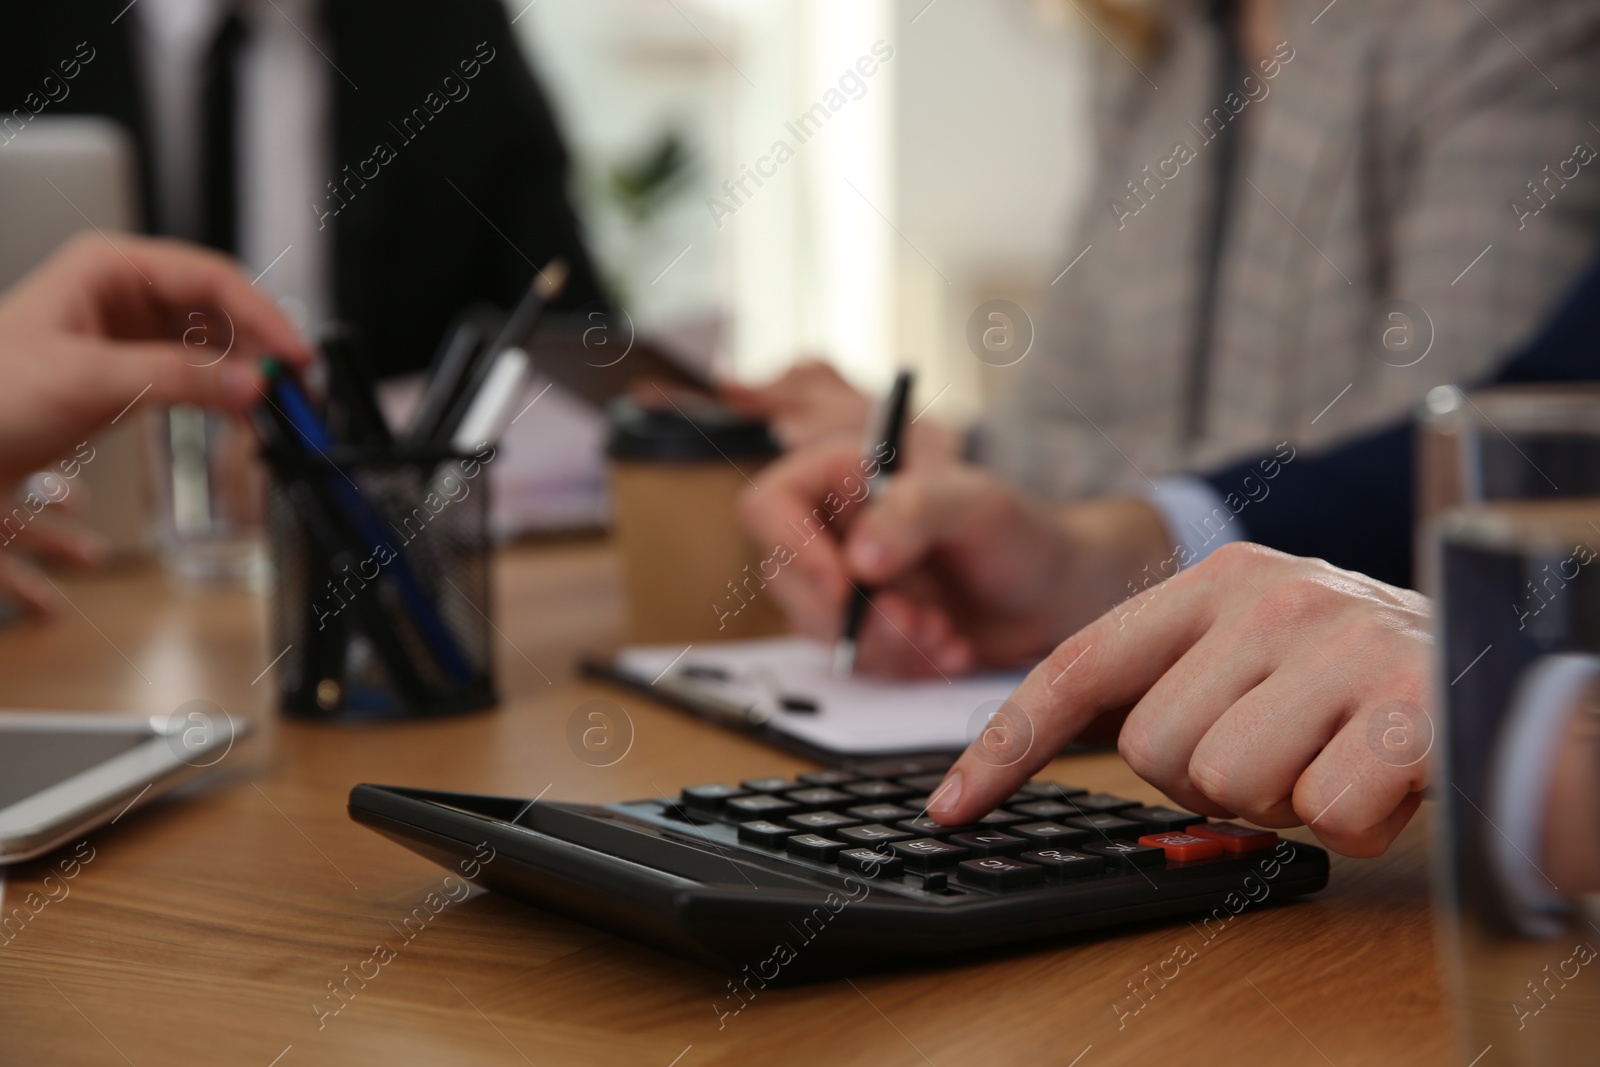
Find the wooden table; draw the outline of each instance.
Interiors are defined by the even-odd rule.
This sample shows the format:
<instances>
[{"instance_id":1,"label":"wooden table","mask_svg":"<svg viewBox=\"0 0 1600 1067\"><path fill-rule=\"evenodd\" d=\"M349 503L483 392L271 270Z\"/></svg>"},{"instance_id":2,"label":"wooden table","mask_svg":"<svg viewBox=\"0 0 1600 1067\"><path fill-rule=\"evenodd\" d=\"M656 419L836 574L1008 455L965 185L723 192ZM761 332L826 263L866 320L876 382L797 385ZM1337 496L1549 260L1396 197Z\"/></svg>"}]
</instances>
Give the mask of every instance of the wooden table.
<instances>
[{"instance_id":1,"label":"wooden table","mask_svg":"<svg viewBox=\"0 0 1600 1067\"><path fill-rule=\"evenodd\" d=\"M59 581L73 605L59 621L0 633L0 706L168 711L193 698L211 700L258 729L200 787L130 814L89 838L94 857L0 954L0 1065L228 1064L249 1067L369 1064L828 1064L1334 1064L1457 1063L1435 953L1426 868L1427 811L1381 860L1335 860L1330 888L1310 901L1245 914L1211 943L1184 921L1024 951L963 966L764 991L720 1030L713 1008L728 978L577 923L482 893L446 909L335 1016L320 1018L312 1005L362 962L441 881L444 871L347 819L346 792L360 780L599 802L671 790L683 784L807 770L803 761L648 702L573 679L574 655L618 642L622 629L620 589L610 548L598 541L514 548L498 561L499 675L506 703L496 712L431 724L337 729L282 720L273 711L265 601L242 592L182 589L153 570ZM580 703L600 696L623 705L637 733L629 755L600 770L577 760L565 741L568 718ZM1110 754L1057 761L1057 777L1154 802L1158 796ZM1182 942L1198 955L1120 1026L1113 1004ZM44 864L11 869L4 892L7 909L41 886Z\"/></svg>"}]
</instances>

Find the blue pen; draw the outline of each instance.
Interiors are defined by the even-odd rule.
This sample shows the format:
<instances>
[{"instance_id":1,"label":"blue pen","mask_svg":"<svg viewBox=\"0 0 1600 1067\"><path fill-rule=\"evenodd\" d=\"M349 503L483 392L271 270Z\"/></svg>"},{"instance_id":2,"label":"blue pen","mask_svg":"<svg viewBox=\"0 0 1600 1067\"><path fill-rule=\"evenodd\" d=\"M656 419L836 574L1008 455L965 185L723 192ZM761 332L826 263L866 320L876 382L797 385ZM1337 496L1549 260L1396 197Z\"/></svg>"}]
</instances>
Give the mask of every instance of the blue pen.
<instances>
[{"instance_id":1,"label":"blue pen","mask_svg":"<svg viewBox=\"0 0 1600 1067\"><path fill-rule=\"evenodd\" d=\"M389 567L414 624L446 674L457 684L466 685L474 679L475 673L404 556L395 549ZM274 399L287 420L302 439L325 459L335 442L296 381L273 360L264 360L262 366ZM356 487L344 477L329 478L329 485L358 534L374 549L386 541L382 520Z\"/></svg>"}]
</instances>

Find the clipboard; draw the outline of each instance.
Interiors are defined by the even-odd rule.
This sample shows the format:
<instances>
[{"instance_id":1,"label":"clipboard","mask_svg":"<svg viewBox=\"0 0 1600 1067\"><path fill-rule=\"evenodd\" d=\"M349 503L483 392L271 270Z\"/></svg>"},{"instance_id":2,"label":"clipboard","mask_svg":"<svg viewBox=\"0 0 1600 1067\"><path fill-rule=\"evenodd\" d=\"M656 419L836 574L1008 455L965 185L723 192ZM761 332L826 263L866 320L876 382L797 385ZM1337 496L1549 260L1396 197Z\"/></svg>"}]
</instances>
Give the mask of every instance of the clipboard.
<instances>
[{"instance_id":1,"label":"clipboard","mask_svg":"<svg viewBox=\"0 0 1600 1067\"><path fill-rule=\"evenodd\" d=\"M687 646L634 646L610 658L585 657L579 669L587 677L613 684L819 763L837 765L891 758L953 757L967 745L1025 676L1023 672L911 681L834 677L830 668L832 647L804 638L784 637Z\"/></svg>"}]
</instances>

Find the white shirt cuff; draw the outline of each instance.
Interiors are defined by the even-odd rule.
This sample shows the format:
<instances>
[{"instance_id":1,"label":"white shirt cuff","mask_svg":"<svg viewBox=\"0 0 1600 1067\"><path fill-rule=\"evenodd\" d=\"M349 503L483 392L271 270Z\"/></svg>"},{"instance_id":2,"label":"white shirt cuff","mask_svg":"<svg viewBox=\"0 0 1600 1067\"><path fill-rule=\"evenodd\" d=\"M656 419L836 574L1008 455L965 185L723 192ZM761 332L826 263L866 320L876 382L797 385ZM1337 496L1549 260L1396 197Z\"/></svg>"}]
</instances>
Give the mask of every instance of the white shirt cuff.
<instances>
[{"instance_id":1,"label":"white shirt cuff","mask_svg":"<svg viewBox=\"0 0 1600 1067\"><path fill-rule=\"evenodd\" d=\"M1195 476L1172 476L1154 480L1153 486L1146 486L1142 494L1159 512L1170 536L1179 550L1177 556L1180 566L1191 566L1203 560L1222 545L1248 539L1243 523L1208 482Z\"/></svg>"}]
</instances>

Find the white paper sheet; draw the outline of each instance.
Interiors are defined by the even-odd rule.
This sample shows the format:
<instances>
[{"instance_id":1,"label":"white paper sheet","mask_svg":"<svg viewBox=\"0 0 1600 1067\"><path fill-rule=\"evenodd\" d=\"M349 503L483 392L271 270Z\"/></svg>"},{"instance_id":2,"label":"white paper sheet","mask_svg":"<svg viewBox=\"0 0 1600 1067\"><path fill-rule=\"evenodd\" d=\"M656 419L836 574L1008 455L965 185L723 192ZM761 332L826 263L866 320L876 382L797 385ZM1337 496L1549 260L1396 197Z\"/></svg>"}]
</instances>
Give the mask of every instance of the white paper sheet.
<instances>
[{"instance_id":1,"label":"white paper sheet","mask_svg":"<svg viewBox=\"0 0 1600 1067\"><path fill-rule=\"evenodd\" d=\"M832 647L804 638L784 637L688 646L642 646L623 650L616 665L632 678L751 709L772 728L819 747L852 756L964 748L1024 676L1022 672L908 681L861 677L838 679L830 670ZM818 706L815 712L786 711L780 704L783 696L810 700ZM707 668L725 673L725 680L705 676Z\"/></svg>"}]
</instances>

